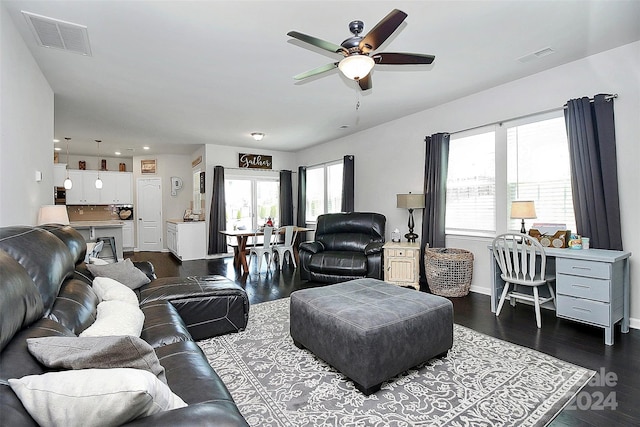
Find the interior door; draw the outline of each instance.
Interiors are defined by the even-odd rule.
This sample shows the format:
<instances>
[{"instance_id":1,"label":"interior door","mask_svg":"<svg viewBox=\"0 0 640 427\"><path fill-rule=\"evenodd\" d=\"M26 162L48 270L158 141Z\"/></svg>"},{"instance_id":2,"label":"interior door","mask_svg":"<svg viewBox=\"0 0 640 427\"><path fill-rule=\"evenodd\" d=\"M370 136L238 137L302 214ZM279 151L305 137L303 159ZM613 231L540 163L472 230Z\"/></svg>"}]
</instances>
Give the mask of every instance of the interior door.
<instances>
[{"instance_id":1,"label":"interior door","mask_svg":"<svg viewBox=\"0 0 640 427\"><path fill-rule=\"evenodd\" d=\"M141 178L137 180L137 204L136 208L137 216L138 244L137 246L140 251L163 251L163 245L162 239L163 233L162 210L162 191L160 178Z\"/></svg>"}]
</instances>

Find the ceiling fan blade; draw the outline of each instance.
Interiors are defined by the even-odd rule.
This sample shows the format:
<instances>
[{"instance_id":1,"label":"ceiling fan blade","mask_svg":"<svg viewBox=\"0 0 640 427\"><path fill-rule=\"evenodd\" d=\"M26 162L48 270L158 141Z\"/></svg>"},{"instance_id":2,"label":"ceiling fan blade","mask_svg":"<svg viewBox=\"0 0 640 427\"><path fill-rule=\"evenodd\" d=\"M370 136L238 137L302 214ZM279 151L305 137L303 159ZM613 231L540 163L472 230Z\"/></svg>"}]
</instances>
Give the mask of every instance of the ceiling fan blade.
<instances>
[{"instance_id":1,"label":"ceiling fan blade","mask_svg":"<svg viewBox=\"0 0 640 427\"><path fill-rule=\"evenodd\" d=\"M299 74L295 76L294 77L295 80L300 80L331 70L338 67L338 62L334 63L331 63Z\"/></svg>"},{"instance_id":2,"label":"ceiling fan blade","mask_svg":"<svg viewBox=\"0 0 640 427\"><path fill-rule=\"evenodd\" d=\"M372 88L371 73L370 73L365 76L365 77L358 79L358 83L362 91L363 90L364 91Z\"/></svg>"},{"instance_id":3,"label":"ceiling fan blade","mask_svg":"<svg viewBox=\"0 0 640 427\"><path fill-rule=\"evenodd\" d=\"M344 52L344 48L341 46L318 38L301 33L296 31L291 31L286 34L289 36L304 42L328 51L336 53L340 53Z\"/></svg>"},{"instance_id":4,"label":"ceiling fan blade","mask_svg":"<svg viewBox=\"0 0 640 427\"><path fill-rule=\"evenodd\" d=\"M407 14L397 9L394 9L373 28L362 40L359 45L360 49L364 53L377 49L399 26L406 18Z\"/></svg>"},{"instance_id":5,"label":"ceiling fan blade","mask_svg":"<svg viewBox=\"0 0 640 427\"><path fill-rule=\"evenodd\" d=\"M423 54L401 53L382 52L374 54L372 57L377 64L390 65L422 64L431 64L434 60L436 56Z\"/></svg>"}]
</instances>

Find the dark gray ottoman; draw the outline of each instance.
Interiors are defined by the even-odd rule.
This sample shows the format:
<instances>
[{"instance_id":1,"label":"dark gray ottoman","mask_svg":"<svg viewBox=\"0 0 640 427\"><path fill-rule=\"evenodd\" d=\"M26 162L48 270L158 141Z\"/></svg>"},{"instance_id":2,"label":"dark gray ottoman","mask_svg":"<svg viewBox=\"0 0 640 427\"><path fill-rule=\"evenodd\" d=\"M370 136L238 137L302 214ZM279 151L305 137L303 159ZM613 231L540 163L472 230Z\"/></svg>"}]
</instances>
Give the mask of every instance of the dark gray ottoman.
<instances>
[{"instance_id":1,"label":"dark gray ottoman","mask_svg":"<svg viewBox=\"0 0 640 427\"><path fill-rule=\"evenodd\" d=\"M374 279L359 279L324 287L299 290L290 295L290 333L296 346L306 348L351 379L359 390L367 395L378 391L382 383L401 373L434 357L446 355L453 343L453 306L449 299L401 287Z\"/></svg>"}]
</instances>

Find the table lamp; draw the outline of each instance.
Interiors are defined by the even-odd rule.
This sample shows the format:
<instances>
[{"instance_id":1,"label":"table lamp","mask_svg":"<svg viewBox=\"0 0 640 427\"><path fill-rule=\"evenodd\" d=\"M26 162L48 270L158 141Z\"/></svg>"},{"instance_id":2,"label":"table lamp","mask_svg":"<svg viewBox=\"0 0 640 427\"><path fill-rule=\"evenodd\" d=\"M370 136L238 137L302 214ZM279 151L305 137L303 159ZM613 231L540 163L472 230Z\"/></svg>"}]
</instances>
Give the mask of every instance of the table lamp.
<instances>
[{"instance_id":1,"label":"table lamp","mask_svg":"<svg viewBox=\"0 0 640 427\"><path fill-rule=\"evenodd\" d=\"M514 219L521 218L521 228L520 232L523 234L526 234L525 219L533 219L538 217L536 215L534 201L512 201L510 218Z\"/></svg>"},{"instance_id":2,"label":"table lamp","mask_svg":"<svg viewBox=\"0 0 640 427\"><path fill-rule=\"evenodd\" d=\"M418 235L413 232L414 226L413 209L421 209L425 207L425 198L424 194L413 194L410 192L407 194L397 194L397 208L401 208L408 209L409 213L409 217L408 222L409 233L404 235L408 242L415 242L418 236Z\"/></svg>"},{"instance_id":3,"label":"table lamp","mask_svg":"<svg viewBox=\"0 0 640 427\"><path fill-rule=\"evenodd\" d=\"M39 210L37 225L50 224L58 224L69 225L70 222L67 210L66 205L42 205Z\"/></svg>"}]
</instances>

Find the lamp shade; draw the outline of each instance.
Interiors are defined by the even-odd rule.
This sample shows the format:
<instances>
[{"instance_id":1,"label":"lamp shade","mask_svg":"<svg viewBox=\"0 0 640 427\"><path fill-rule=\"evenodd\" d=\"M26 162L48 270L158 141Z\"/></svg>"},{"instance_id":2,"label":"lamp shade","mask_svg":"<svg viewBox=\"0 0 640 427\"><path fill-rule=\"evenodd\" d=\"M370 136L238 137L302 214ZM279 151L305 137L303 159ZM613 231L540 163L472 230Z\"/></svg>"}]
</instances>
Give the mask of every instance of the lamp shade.
<instances>
[{"instance_id":1,"label":"lamp shade","mask_svg":"<svg viewBox=\"0 0 640 427\"><path fill-rule=\"evenodd\" d=\"M68 225L70 223L68 215L66 205L45 205L41 207L40 206L37 225L49 224L53 223L58 224Z\"/></svg>"},{"instance_id":2,"label":"lamp shade","mask_svg":"<svg viewBox=\"0 0 640 427\"><path fill-rule=\"evenodd\" d=\"M348 78L354 80L358 80L367 76L375 64L375 61L370 57L366 55L352 55L347 57L346 57L339 62L338 67L343 74Z\"/></svg>"},{"instance_id":3,"label":"lamp shade","mask_svg":"<svg viewBox=\"0 0 640 427\"><path fill-rule=\"evenodd\" d=\"M424 194L414 194L410 193L408 194L397 194L397 208L414 209L421 208L425 208L425 199Z\"/></svg>"},{"instance_id":4,"label":"lamp shade","mask_svg":"<svg viewBox=\"0 0 640 427\"><path fill-rule=\"evenodd\" d=\"M530 219L537 218L536 214L534 201L513 201L511 205L511 212L510 217L520 219Z\"/></svg>"}]
</instances>

